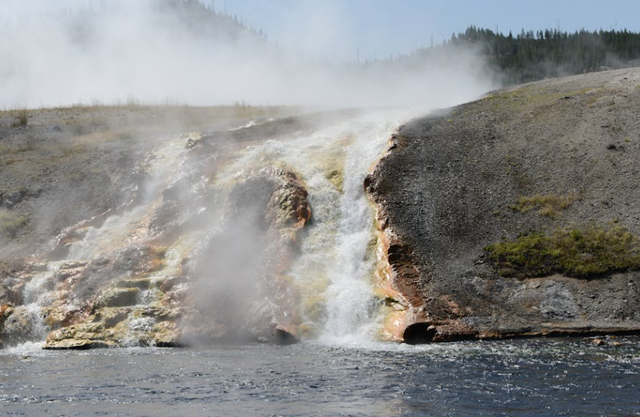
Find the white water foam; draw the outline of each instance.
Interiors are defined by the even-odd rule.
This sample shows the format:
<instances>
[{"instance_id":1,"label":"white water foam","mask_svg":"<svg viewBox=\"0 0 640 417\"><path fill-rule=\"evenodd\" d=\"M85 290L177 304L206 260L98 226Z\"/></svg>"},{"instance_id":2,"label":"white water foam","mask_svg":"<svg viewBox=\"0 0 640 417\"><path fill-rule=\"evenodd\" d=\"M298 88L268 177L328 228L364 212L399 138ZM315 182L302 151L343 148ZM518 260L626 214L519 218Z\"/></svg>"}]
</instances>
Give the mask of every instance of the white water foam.
<instances>
[{"instance_id":1,"label":"white water foam","mask_svg":"<svg viewBox=\"0 0 640 417\"><path fill-rule=\"evenodd\" d=\"M46 351L42 349L44 343L41 340L36 342L25 342L14 346L10 346L0 349L0 356L17 356L25 358L33 356L42 356L46 355Z\"/></svg>"},{"instance_id":2,"label":"white water foam","mask_svg":"<svg viewBox=\"0 0 640 417\"><path fill-rule=\"evenodd\" d=\"M51 262L46 270L37 272L25 285L23 295L23 307L29 318L29 322L31 327L31 339L37 341L44 341L50 329L44 322L42 310L44 306L53 300L46 285L52 280L61 263Z\"/></svg>"},{"instance_id":3,"label":"white water foam","mask_svg":"<svg viewBox=\"0 0 640 417\"><path fill-rule=\"evenodd\" d=\"M364 180L373 164L384 151L387 141L400 125L417 113L405 110L369 113L329 127L323 127L308 135L282 140L270 140L247 149L242 156L218 178L230 181L246 175L248 167L271 166L281 161L301 175L309 194L308 198L312 209L312 222L307 226L300 250L300 255L294 262L289 273L302 292L302 319L304 328L311 328L321 342L333 345L360 345L366 340L373 341L379 325L379 310L373 295L371 275L373 265L366 259L368 242L374 237L373 212L363 188ZM344 161L329 161L329 163L342 163L343 186L338 187L327 178L326 168L320 160L335 157L338 148L344 151Z\"/></svg>"},{"instance_id":4,"label":"white water foam","mask_svg":"<svg viewBox=\"0 0 640 417\"><path fill-rule=\"evenodd\" d=\"M364 191L363 182L372 165L384 150L387 141L400 124L399 120L390 123L386 117L383 121L374 118L373 120L364 120L356 131L353 144L349 147L344 172L344 191L340 203L340 220L336 238L337 250L337 259L330 265L329 276L331 283L326 295L326 307L328 315L320 340L327 343L340 345L361 344L374 338L378 326L379 312L372 294L371 279L372 264L366 261L367 246L373 235L373 212Z\"/></svg>"}]
</instances>

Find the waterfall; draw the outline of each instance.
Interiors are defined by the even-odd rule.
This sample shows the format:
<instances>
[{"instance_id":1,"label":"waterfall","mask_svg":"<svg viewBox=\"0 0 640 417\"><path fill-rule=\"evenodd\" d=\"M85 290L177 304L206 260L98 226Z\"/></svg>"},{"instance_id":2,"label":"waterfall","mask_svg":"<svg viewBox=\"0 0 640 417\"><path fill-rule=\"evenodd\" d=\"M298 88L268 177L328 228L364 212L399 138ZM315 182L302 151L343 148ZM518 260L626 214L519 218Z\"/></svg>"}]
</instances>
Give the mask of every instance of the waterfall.
<instances>
[{"instance_id":1,"label":"waterfall","mask_svg":"<svg viewBox=\"0 0 640 417\"><path fill-rule=\"evenodd\" d=\"M42 313L42 306L46 304L50 299L46 286L48 282L52 279L57 269L55 265L51 265L46 270L37 272L29 282L25 286L23 296L24 308L31 324L31 339L38 341L44 341L49 330L44 321Z\"/></svg>"},{"instance_id":2,"label":"waterfall","mask_svg":"<svg viewBox=\"0 0 640 417\"><path fill-rule=\"evenodd\" d=\"M312 221L307 227L301 243L300 254L293 262L288 274L301 293L300 308L302 323L299 327L302 338L316 338L328 344L352 344L374 339L378 328L379 310L373 291L373 270L376 262L370 251L370 242L374 239L373 210L364 191L363 183L372 166L385 150L387 141L400 125L415 113L405 110L366 113L328 127L324 126L309 134L268 141L247 148L238 160L217 177L219 183L243 176L248 169L284 163L300 174L307 189L312 212Z\"/></svg>"},{"instance_id":3,"label":"waterfall","mask_svg":"<svg viewBox=\"0 0 640 417\"><path fill-rule=\"evenodd\" d=\"M334 345L360 344L375 339L381 316L380 300L374 295L376 256L374 213L363 187L365 177L385 150L388 138L413 114L407 111L362 112L329 124L319 119L311 128L285 133L260 142L251 131L246 142L234 148L232 143L206 143L191 153L183 136L164 139L142 163L146 177L135 203L115 211L99 221L82 222L72 232L65 259L47 262L25 285L22 313L32 322L31 339L43 340L47 335L44 317L54 330L56 343L76 336L118 346L175 342L182 328L176 317L188 316L187 328L213 335L246 331L259 341L266 332L275 332L273 325L289 327L299 338ZM303 228L283 229L289 220L272 217L273 204L294 186L283 178L298 180L313 214ZM255 122L228 131L242 136L242 129L261 129ZM63 319L77 324L78 333L65 333ZM251 223L256 210L267 210L259 224ZM279 207L288 217L292 210ZM261 189L273 186L276 191Z\"/></svg>"},{"instance_id":4,"label":"waterfall","mask_svg":"<svg viewBox=\"0 0 640 417\"><path fill-rule=\"evenodd\" d=\"M388 138L397 126L384 122L374 121L369 125L363 125L361 131L356 134L352 145L348 148L344 171L344 189L340 201L340 216L336 239L336 260L330 264L329 277L331 284L327 291L326 300L326 307L328 318L323 330L322 336L327 342L350 343L373 337L374 326L377 316L371 287L372 283L371 276L372 265L367 260L367 247L373 236L373 213L363 189L364 180L371 165L381 153Z\"/></svg>"},{"instance_id":5,"label":"waterfall","mask_svg":"<svg viewBox=\"0 0 640 417\"><path fill-rule=\"evenodd\" d=\"M301 254L292 267L292 273L302 292L303 332L308 329L312 335L329 344L354 344L375 338L379 318L379 311L373 292L373 271L375 260L368 251L370 242L374 239L373 210L365 194L363 184L365 178L372 166L384 151L388 139L410 115L407 111L368 114L342 124L325 129L308 138L301 139L294 145L286 148L292 150L284 159L302 173L306 183L313 214L313 222L302 245ZM315 161L330 158L341 179L337 185Z\"/></svg>"}]
</instances>

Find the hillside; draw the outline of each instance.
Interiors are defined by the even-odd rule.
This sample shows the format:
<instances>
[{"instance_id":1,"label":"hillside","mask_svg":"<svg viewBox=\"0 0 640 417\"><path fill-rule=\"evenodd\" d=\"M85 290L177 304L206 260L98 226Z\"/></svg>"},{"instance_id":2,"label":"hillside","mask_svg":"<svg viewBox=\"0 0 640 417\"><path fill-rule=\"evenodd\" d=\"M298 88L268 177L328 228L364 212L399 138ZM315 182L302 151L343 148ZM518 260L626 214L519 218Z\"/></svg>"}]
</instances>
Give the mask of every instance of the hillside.
<instances>
[{"instance_id":1,"label":"hillside","mask_svg":"<svg viewBox=\"0 0 640 417\"><path fill-rule=\"evenodd\" d=\"M49 349L144 345L175 346L238 340L290 343L324 335L379 338L410 343L523 336L640 333L640 218L637 162L640 151L640 69L626 69L544 81L497 90L479 100L407 122L406 111L337 111L305 114L298 108L152 106L82 107L0 112L0 339L9 346L26 341L45 341ZM372 213L362 183L376 210Z\"/></svg>"},{"instance_id":2,"label":"hillside","mask_svg":"<svg viewBox=\"0 0 640 417\"><path fill-rule=\"evenodd\" d=\"M378 207L378 219L389 263L391 286L401 294L394 297L406 309L392 314L393 322L389 331L409 341L418 341L556 334L635 332L640 330L640 257L640 210L637 160L640 156L640 69L632 69L589 74L522 85L493 92L482 99L409 123L392 138L389 149L365 184Z\"/></svg>"}]
</instances>

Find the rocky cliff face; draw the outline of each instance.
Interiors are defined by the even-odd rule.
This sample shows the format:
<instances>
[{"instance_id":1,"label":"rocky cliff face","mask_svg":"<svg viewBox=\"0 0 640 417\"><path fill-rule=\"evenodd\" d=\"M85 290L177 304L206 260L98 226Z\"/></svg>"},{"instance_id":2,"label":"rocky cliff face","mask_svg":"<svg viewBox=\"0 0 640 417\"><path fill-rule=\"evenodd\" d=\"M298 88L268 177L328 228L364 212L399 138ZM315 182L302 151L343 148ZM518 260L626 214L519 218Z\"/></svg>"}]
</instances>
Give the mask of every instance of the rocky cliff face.
<instances>
[{"instance_id":1,"label":"rocky cliff face","mask_svg":"<svg viewBox=\"0 0 640 417\"><path fill-rule=\"evenodd\" d=\"M296 298L294 289L277 275L287 267L299 232L310 216L305 190L294 173L278 170L258 173L233 188L225 212L227 218L226 229L212 238L201 241L201 247L193 250L185 257L176 256L179 245L173 236L184 238L184 230L178 236L168 227L146 245L135 245L96 261L43 265L47 270L58 267L51 290L66 296L53 297L51 308L42 310L43 317L49 328L59 328L48 335L45 349L85 348L135 345L176 346L217 340L226 341L242 338L289 342L295 339L297 333L293 302ZM10 318L6 334L25 334L11 327L14 320ZM245 210L234 209L239 203ZM185 225L173 224L174 229Z\"/></svg>"},{"instance_id":2,"label":"rocky cliff face","mask_svg":"<svg viewBox=\"0 0 640 417\"><path fill-rule=\"evenodd\" d=\"M480 100L409 123L390 139L390 147L364 185L377 207L381 250L388 263L386 275L398 306L388 319L388 331L394 338L412 342L536 335L632 332L640 331L640 265L639 261L640 205L638 201L640 142L640 70L633 69L585 75L534 83L493 92Z\"/></svg>"},{"instance_id":3,"label":"rocky cliff face","mask_svg":"<svg viewBox=\"0 0 640 417\"><path fill-rule=\"evenodd\" d=\"M283 276L297 247L298 235L311 216L305 185L287 165L244 165L241 176L235 172L221 174L238 156L237 152L256 140L256 129L223 129L214 134L170 135L160 142L141 138L98 138L74 151L63 151L86 138L60 135L61 128L50 130L46 120L21 132L6 128L13 137L5 138L5 148L16 153L10 163L5 154L2 175L3 190L28 186L39 186L39 193L4 193L0 237L4 255L0 261L0 338L9 344L46 339L46 349L71 349L139 345L176 346L204 341L249 338L287 343L296 339L298 321L295 312L296 290ZM260 128L260 142L264 136L290 134L292 129L303 131L311 126L302 119L285 119ZM39 168L50 149L60 150L62 161L51 162L49 177L35 170L31 183L22 171L31 166ZM37 139L27 148L17 148L27 134ZM65 176L75 175L76 188L72 190Z\"/></svg>"},{"instance_id":4,"label":"rocky cliff face","mask_svg":"<svg viewBox=\"0 0 640 417\"><path fill-rule=\"evenodd\" d=\"M377 304L366 279L374 261L367 245L373 235L371 210L361 185L370 162L375 160L397 123L375 115L346 111L275 119L234 120L227 115L213 125L214 130L179 134L167 133L167 126L152 132L99 131L88 136L75 133L87 127L49 126L62 120L66 110L58 110L54 118L45 111L32 112L29 126L3 126L0 112L0 127L6 134L3 147L11 153L0 155L0 190L6 203L0 213L0 337L7 345L46 340L46 349L76 349L145 345L176 346L243 340L290 343L302 337L316 337L330 326L337 337L374 319ZM112 110L100 108L83 110L96 116ZM36 188L40 191L11 193L4 190ZM147 117L135 108L129 116ZM52 151L59 158L49 162ZM33 176L24 174L34 167Z\"/></svg>"}]
</instances>

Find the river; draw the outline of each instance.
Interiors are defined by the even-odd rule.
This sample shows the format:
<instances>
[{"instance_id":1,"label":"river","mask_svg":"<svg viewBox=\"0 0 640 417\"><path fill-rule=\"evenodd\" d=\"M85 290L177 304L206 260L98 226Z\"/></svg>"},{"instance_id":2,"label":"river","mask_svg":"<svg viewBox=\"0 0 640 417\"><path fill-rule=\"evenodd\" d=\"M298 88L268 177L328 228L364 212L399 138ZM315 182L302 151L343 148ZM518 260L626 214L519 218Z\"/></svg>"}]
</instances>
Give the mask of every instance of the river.
<instances>
[{"instance_id":1,"label":"river","mask_svg":"<svg viewBox=\"0 0 640 417\"><path fill-rule=\"evenodd\" d=\"M41 351L38 344L27 344L0 351L0 414L10 416L378 416L640 416L640 337L616 338L621 346L596 346L591 339L538 339L484 342L467 342L420 346L378 343L359 346L333 346L307 342L289 346L254 344L183 349L135 348L82 351Z\"/></svg>"}]
</instances>

